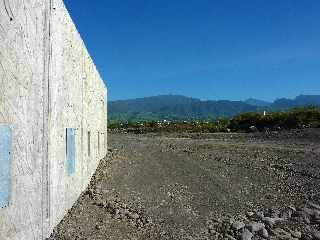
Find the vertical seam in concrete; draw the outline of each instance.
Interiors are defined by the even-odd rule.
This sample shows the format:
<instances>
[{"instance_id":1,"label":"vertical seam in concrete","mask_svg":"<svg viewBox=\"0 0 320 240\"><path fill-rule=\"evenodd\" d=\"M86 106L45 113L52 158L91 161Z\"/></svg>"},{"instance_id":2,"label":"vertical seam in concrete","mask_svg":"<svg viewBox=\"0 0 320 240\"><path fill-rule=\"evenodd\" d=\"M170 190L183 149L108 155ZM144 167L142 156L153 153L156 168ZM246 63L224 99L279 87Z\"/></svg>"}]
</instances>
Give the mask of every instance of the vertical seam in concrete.
<instances>
[{"instance_id":1,"label":"vertical seam in concrete","mask_svg":"<svg viewBox=\"0 0 320 240\"><path fill-rule=\"evenodd\" d=\"M50 115L49 117L50 109L50 76L51 54L51 14L52 0L46 0L44 7L44 23L43 58L44 62L43 69L43 137L42 142L43 146L42 169L41 179L42 187L42 194L41 198L42 206L41 205L42 211L42 239L46 239L50 225L50 190L49 159L49 127Z\"/></svg>"},{"instance_id":2,"label":"vertical seam in concrete","mask_svg":"<svg viewBox=\"0 0 320 240\"><path fill-rule=\"evenodd\" d=\"M49 30L48 35L49 33L48 40L48 48L49 46L48 54L49 52L48 61L48 75L47 79L48 83L47 90L48 95L47 99L48 103L47 107L48 115L47 137L47 175L48 179L47 184L47 192L48 196L47 203L47 218L49 222L48 222L50 227L51 225L51 220L50 222L51 212L51 193L50 189L51 185L51 181L50 161L49 157L50 149L50 131L51 111L51 95L50 74L51 66L52 54L51 33L51 27L52 27L51 23L51 19L52 13L51 15L52 9L52 4L54 0L50 0L49 17Z\"/></svg>"}]
</instances>

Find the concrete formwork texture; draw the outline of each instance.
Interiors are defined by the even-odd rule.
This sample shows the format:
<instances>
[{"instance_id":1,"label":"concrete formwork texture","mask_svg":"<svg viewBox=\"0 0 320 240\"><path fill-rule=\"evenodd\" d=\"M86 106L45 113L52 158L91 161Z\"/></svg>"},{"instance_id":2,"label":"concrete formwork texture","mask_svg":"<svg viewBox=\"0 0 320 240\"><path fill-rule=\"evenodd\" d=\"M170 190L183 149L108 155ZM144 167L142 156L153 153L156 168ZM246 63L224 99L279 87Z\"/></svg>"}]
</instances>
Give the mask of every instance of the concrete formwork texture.
<instances>
[{"instance_id":1,"label":"concrete formwork texture","mask_svg":"<svg viewBox=\"0 0 320 240\"><path fill-rule=\"evenodd\" d=\"M33 240L46 239L88 184L100 160L106 155L107 147L107 102L107 91L83 42L66 9L62 0L0 0L0 240Z\"/></svg>"}]
</instances>

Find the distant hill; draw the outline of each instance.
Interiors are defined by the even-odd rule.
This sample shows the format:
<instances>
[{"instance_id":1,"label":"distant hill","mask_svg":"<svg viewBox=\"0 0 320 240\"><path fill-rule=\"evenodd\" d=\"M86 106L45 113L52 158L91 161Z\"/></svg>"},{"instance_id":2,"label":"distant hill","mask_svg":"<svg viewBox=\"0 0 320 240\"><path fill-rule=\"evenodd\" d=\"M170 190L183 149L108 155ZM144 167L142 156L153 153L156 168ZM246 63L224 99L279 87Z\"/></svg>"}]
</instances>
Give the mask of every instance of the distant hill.
<instances>
[{"instance_id":1,"label":"distant hill","mask_svg":"<svg viewBox=\"0 0 320 240\"><path fill-rule=\"evenodd\" d=\"M316 106L320 106L320 95L300 95L295 98L296 99L291 99L283 98L275 100L273 104L270 106L274 109L289 109L295 107L308 106L312 105Z\"/></svg>"},{"instance_id":2,"label":"distant hill","mask_svg":"<svg viewBox=\"0 0 320 240\"><path fill-rule=\"evenodd\" d=\"M231 101L227 100L211 101L203 101L199 99L178 95L159 95L159 96L117 101L109 101L108 106L109 120L118 120L122 121L135 120L161 120L165 119L170 120L212 119L226 117L231 117L243 112L282 110L303 106L316 105L320 106L320 95L301 95L293 99L278 99L272 103L256 99L249 99L245 101Z\"/></svg>"},{"instance_id":3,"label":"distant hill","mask_svg":"<svg viewBox=\"0 0 320 240\"><path fill-rule=\"evenodd\" d=\"M271 105L273 103L257 99L251 98L250 98L245 101L244 102L250 105L260 107L266 107Z\"/></svg>"},{"instance_id":4,"label":"distant hill","mask_svg":"<svg viewBox=\"0 0 320 240\"><path fill-rule=\"evenodd\" d=\"M223 117L229 117L241 112L254 111L258 108L240 101L202 101L199 99L176 95L161 95L159 96L142 98L109 102L108 109L109 107L109 119L114 120L114 119L121 120L137 120L141 119L146 120L154 120L163 119L174 120L197 119L201 119Z\"/></svg>"}]
</instances>

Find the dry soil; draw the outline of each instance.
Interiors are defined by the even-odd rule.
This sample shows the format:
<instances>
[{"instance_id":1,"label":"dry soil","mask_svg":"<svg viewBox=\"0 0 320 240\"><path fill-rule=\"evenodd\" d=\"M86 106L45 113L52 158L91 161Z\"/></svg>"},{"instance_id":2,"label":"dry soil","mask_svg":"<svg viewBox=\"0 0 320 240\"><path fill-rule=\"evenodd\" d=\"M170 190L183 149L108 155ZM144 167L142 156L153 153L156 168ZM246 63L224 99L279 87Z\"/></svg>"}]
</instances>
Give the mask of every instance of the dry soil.
<instances>
[{"instance_id":1,"label":"dry soil","mask_svg":"<svg viewBox=\"0 0 320 240\"><path fill-rule=\"evenodd\" d=\"M56 228L50 239L54 240L89 239L94 240L111 239L115 240L134 239L216 239L210 233L208 223L223 216L233 216L244 215L249 211L272 209L279 209L309 200L319 204L320 194L320 129L308 129L286 132L239 134L232 133L224 134L144 134L140 135L128 134L109 134L109 145L108 156L102 160L89 186L63 220Z\"/></svg>"}]
</instances>

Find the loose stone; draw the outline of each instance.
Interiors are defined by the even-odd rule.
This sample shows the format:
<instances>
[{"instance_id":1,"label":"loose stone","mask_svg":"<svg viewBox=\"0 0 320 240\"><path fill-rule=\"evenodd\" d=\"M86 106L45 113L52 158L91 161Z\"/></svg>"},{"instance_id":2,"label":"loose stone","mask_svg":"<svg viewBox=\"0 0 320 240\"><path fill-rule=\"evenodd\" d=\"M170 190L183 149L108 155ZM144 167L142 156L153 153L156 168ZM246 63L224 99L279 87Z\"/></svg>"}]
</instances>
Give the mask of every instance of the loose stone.
<instances>
[{"instance_id":1,"label":"loose stone","mask_svg":"<svg viewBox=\"0 0 320 240\"><path fill-rule=\"evenodd\" d=\"M245 228L241 236L241 239L244 240L251 240L253 236L253 235L249 230Z\"/></svg>"},{"instance_id":2,"label":"loose stone","mask_svg":"<svg viewBox=\"0 0 320 240\"><path fill-rule=\"evenodd\" d=\"M239 230L245 227L245 224L241 221L237 221L233 222L232 226L235 230Z\"/></svg>"}]
</instances>

